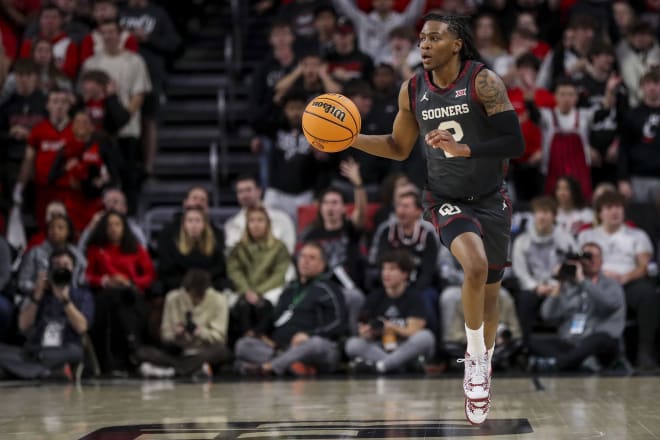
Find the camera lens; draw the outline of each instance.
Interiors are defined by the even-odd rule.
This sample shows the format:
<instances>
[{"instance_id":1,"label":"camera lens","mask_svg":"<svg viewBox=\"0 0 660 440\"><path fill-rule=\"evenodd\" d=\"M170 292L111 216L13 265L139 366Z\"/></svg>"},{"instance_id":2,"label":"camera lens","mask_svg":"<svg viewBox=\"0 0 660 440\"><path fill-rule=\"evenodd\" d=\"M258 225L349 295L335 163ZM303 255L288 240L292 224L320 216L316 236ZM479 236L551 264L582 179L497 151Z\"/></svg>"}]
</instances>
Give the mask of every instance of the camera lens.
<instances>
[{"instance_id":1,"label":"camera lens","mask_svg":"<svg viewBox=\"0 0 660 440\"><path fill-rule=\"evenodd\" d=\"M72 272L67 268L55 268L51 271L50 278L53 285L58 286L65 286L71 283L72 276Z\"/></svg>"}]
</instances>

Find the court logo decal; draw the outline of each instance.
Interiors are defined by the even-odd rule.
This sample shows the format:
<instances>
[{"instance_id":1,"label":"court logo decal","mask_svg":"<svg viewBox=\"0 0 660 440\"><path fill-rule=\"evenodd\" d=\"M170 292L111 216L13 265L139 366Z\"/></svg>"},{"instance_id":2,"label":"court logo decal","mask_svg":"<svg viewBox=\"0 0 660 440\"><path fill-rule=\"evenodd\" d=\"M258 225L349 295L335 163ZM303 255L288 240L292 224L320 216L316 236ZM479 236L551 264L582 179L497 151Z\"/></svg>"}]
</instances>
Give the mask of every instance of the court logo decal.
<instances>
[{"instance_id":1,"label":"court logo decal","mask_svg":"<svg viewBox=\"0 0 660 440\"><path fill-rule=\"evenodd\" d=\"M480 426L473 426L464 420L394 420L308 421L199 423L159 424L107 427L87 435L79 440L164 440L168 439L187 440L290 439L313 439L317 440L334 439L424 439L431 440L437 438L491 436L499 435L508 436L533 433L533 429L527 419L490 419Z\"/></svg>"},{"instance_id":2,"label":"court logo decal","mask_svg":"<svg viewBox=\"0 0 660 440\"><path fill-rule=\"evenodd\" d=\"M447 203L443 203L438 210L439 214L443 216L449 216L461 213L462 212L460 208L458 206Z\"/></svg>"}]
</instances>

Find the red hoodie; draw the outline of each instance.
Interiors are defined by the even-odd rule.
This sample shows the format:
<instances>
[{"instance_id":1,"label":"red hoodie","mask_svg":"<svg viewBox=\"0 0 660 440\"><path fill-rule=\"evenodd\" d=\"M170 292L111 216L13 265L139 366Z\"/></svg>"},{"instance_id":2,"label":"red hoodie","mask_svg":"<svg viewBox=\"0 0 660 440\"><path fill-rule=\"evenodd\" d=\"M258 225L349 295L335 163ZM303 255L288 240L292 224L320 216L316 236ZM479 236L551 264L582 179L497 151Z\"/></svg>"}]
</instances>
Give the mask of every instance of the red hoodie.
<instances>
[{"instance_id":1,"label":"red hoodie","mask_svg":"<svg viewBox=\"0 0 660 440\"><path fill-rule=\"evenodd\" d=\"M142 246L138 245L137 252L132 254L122 253L119 247L114 245L109 245L104 247L90 246L87 252L87 262L86 277L91 287L96 288L102 288L101 283L103 276L120 274L124 276L130 280L142 293L151 286L156 276L155 270L152 262L147 252Z\"/></svg>"}]
</instances>

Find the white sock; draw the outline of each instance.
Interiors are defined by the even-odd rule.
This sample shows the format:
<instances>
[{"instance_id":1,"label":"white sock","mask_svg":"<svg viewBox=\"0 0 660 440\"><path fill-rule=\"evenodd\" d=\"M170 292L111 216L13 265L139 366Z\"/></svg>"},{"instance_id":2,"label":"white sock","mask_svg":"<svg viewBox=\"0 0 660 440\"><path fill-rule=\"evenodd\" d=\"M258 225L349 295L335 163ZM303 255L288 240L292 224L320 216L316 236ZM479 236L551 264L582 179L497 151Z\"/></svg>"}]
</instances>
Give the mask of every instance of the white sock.
<instances>
[{"instance_id":1,"label":"white sock","mask_svg":"<svg viewBox=\"0 0 660 440\"><path fill-rule=\"evenodd\" d=\"M492 363L492 359L494 351L494 345L489 349L487 349L488 357L488 362L490 366Z\"/></svg>"},{"instance_id":2,"label":"white sock","mask_svg":"<svg viewBox=\"0 0 660 440\"><path fill-rule=\"evenodd\" d=\"M471 356L480 357L478 356L483 356L486 352L484 337L484 327L482 322L480 327L475 330L468 328L466 323L465 327L467 339L467 353Z\"/></svg>"}]
</instances>

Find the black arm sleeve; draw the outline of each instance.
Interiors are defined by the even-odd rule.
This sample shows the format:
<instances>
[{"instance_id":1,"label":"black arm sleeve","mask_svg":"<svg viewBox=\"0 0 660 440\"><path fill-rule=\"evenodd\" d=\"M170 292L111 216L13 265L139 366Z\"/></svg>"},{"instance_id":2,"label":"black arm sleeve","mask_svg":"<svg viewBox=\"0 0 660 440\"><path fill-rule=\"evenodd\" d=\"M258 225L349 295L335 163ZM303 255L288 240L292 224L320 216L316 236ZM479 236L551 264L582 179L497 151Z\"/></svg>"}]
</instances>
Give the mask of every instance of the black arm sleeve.
<instances>
[{"instance_id":1,"label":"black arm sleeve","mask_svg":"<svg viewBox=\"0 0 660 440\"><path fill-rule=\"evenodd\" d=\"M521 156L524 152L524 141L517 115L513 110L493 114L489 117L489 121L496 129L499 136L493 138L485 141L473 143L469 145L471 152L471 157L476 158L482 158L486 157L493 158L513 158Z\"/></svg>"}]
</instances>

